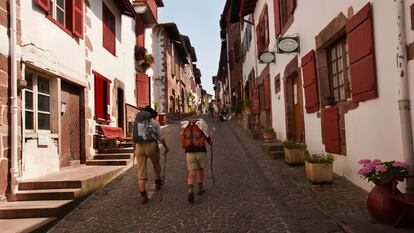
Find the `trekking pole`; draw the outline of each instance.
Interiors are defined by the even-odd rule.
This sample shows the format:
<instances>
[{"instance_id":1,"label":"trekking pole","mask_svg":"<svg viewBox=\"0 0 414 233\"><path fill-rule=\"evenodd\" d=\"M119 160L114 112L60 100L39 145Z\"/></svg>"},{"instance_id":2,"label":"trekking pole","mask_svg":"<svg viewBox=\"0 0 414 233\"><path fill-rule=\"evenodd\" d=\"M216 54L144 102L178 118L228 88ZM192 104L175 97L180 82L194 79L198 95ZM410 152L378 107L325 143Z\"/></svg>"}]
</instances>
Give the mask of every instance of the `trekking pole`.
<instances>
[{"instance_id":1,"label":"trekking pole","mask_svg":"<svg viewBox=\"0 0 414 233\"><path fill-rule=\"evenodd\" d=\"M167 153L165 152L163 153L164 159L163 170L161 178L162 180L162 184L164 187L162 187L160 194L160 202L164 201L163 200L163 193L165 188L166 171Z\"/></svg>"},{"instance_id":2,"label":"trekking pole","mask_svg":"<svg viewBox=\"0 0 414 233\"><path fill-rule=\"evenodd\" d=\"M212 178L213 186L215 186L215 178L213 170L213 144L212 142L210 146L211 154L211 164L210 166ZM212 138L212 133L210 133L210 137ZM213 126L213 131L214 133L215 129Z\"/></svg>"}]
</instances>

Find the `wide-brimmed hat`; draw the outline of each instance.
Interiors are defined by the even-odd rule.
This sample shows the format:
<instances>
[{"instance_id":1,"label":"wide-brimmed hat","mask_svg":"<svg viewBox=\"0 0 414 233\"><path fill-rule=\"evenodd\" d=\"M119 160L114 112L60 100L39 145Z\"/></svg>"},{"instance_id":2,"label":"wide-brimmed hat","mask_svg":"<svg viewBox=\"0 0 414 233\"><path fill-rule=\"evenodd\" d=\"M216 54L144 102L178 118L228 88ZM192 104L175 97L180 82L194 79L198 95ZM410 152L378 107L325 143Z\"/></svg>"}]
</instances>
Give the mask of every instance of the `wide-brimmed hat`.
<instances>
[{"instance_id":1,"label":"wide-brimmed hat","mask_svg":"<svg viewBox=\"0 0 414 233\"><path fill-rule=\"evenodd\" d=\"M154 118L158 116L158 112L149 106L147 106L142 110L145 111L146 111L150 113L152 118Z\"/></svg>"}]
</instances>

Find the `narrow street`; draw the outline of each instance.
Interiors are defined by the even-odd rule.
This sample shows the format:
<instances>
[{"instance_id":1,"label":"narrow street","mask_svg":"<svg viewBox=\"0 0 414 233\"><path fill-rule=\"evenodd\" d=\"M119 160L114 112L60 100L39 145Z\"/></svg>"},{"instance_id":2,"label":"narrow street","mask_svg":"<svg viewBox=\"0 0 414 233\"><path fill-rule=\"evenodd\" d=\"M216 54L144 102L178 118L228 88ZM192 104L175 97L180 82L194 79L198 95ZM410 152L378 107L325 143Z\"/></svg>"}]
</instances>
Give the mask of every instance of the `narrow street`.
<instances>
[{"instance_id":1,"label":"narrow street","mask_svg":"<svg viewBox=\"0 0 414 233\"><path fill-rule=\"evenodd\" d=\"M272 160L264 156L261 162L255 157L260 155L253 155L247 149L248 145L242 141L239 134L240 130L236 122L214 122L208 119L208 125L215 127L214 162L214 171L216 179L216 187L212 185L211 174L209 165L205 184L208 191L201 196L196 196L195 204L189 204L186 199L186 168L183 150L180 147L178 135L179 123L174 123L165 129L167 140L171 150L168 156L167 164L166 183L163 190L163 201L160 203L160 193L155 194L146 205L141 205L136 185L137 175L134 167L108 185L91 196L70 214L53 228L50 232L316 232L342 232L340 228L329 219L322 211L303 200L298 200L303 206L298 208L290 203L301 196L289 193L293 184L281 182L279 187L273 184L264 174L258 163Z\"/></svg>"}]
</instances>

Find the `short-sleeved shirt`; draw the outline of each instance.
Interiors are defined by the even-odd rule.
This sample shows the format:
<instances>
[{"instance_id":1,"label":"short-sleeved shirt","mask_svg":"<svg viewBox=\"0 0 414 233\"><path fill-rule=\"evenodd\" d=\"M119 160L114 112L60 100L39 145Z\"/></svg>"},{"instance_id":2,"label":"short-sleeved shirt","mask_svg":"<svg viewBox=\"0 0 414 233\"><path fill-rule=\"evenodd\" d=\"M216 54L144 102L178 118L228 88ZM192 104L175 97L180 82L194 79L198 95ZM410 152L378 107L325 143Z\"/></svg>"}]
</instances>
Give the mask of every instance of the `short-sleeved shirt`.
<instances>
[{"instance_id":1,"label":"short-sleeved shirt","mask_svg":"<svg viewBox=\"0 0 414 233\"><path fill-rule=\"evenodd\" d=\"M164 134L161 129L160 123L157 121L153 119L151 119L149 124L154 128L156 132L157 140L160 140L158 141L164 140Z\"/></svg>"}]
</instances>

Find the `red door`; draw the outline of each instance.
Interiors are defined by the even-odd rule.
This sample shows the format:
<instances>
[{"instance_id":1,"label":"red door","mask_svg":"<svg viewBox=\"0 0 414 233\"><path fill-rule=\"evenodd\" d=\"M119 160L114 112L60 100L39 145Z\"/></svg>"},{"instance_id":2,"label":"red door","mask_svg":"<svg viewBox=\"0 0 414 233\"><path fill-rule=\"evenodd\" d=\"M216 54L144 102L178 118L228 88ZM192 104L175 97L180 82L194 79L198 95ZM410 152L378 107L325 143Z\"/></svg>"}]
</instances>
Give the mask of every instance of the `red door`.
<instances>
[{"instance_id":1,"label":"red door","mask_svg":"<svg viewBox=\"0 0 414 233\"><path fill-rule=\"evenodd\" d=\"M144 107L148 105L149 105L149 78L147 75L142 73L138 73L136 78L137 92L137 103L138 107Z\"/></svg>"}]
</instances>

